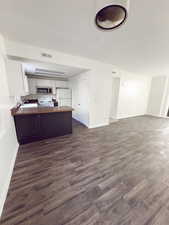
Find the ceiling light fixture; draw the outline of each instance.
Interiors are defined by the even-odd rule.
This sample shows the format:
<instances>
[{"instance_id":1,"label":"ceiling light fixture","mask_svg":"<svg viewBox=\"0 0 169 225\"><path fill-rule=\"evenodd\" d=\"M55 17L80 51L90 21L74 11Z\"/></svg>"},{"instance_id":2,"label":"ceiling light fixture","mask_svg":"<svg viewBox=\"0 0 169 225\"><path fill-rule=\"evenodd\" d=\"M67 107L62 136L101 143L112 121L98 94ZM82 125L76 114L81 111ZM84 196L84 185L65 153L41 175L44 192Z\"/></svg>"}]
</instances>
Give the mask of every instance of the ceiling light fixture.
<instances>
[{"instance_id":1,"label":"ceiling light fixture","mask_svg":"<svg viewBox=\"0 0 169 225\"><path fill-rule=\"evenodd\" d=\"M116 28L122 25L126 20L128 14L129 4L129 0L96 0L97 4L96 10L97 9L96 13L95 22L98 28L102 29L103 30L111 30Z\"/></svg>"}]
</instances>

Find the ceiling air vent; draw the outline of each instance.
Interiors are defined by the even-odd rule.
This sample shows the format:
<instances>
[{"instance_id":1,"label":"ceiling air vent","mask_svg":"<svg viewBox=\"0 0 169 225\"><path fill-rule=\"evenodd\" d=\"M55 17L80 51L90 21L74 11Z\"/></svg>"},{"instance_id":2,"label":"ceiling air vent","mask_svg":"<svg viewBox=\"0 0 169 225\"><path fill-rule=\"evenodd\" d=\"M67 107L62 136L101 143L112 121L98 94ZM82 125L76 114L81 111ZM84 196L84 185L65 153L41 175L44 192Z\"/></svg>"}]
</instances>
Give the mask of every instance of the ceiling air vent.
<instances>
[{"instance_id":1,"label":"ceiling air vent","mask_svg":"<svg viewBox=\"0 0 169 225\"><path fill-rule=\"evenodd\" d=\"M49 58L52 58L52 55L47 53L42 53L41 56Z\"/></svg>"},{"instance_id":2,"label":"ceiling air vent","mask_svg":"<svg viewBox=\"0 0 169 225\"><path fill-rule=\"evenodd\" d=\"M65 74L65 72L63 72L51 70L37 68L35 70L35 75L40 75L44 76L45 75L60 76L64 76Z\"/></svg>"}]
</instances>

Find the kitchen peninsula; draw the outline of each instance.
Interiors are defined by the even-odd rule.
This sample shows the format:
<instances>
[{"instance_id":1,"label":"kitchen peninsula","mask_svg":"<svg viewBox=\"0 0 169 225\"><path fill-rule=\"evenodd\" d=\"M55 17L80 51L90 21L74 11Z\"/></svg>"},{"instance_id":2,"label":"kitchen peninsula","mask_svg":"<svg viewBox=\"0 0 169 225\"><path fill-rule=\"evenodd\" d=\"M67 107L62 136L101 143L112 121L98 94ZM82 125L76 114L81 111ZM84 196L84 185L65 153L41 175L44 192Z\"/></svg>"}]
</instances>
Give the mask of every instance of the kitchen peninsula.
<instances>
[{"instance_id":1,"label":"kitchen peninsula","mask_svg":"<svg viewBox=\"0 0 169 225\"><path fill-rule=\"evenodd\" d=\"M49 138L60 136L73 133L72 132L72 113L73 109L70 107L65 106L67 107L43 107L27 108L23 108L19 107L18 109L12 109L11 112L14 118L15 125L17 136L17 137L19 144L24 144Z\"/></svg>"}]
</instances>

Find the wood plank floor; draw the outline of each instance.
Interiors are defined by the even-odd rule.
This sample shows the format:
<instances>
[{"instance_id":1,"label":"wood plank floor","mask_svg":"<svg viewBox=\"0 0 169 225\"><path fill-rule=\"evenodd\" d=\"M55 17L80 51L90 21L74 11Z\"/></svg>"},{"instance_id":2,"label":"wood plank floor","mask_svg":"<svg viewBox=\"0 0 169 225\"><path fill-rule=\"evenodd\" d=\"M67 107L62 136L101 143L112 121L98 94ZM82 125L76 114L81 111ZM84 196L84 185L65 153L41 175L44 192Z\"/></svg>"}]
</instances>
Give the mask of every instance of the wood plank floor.
<instances>
[{"instance_id":1,"label":"wood plank floor","mask_svg":"<svg viewBox=\"0 0 169 225\"><path fill-rule=\"evenodd\" d=\"M20 147L8 195L0 224L3 225L169 225L169 119L165 119L143 116L140 117L125 119L106 127L89 130L81 125L75 122L73 135L51 139L26 145Z\"/></svg>"}]
</instances>

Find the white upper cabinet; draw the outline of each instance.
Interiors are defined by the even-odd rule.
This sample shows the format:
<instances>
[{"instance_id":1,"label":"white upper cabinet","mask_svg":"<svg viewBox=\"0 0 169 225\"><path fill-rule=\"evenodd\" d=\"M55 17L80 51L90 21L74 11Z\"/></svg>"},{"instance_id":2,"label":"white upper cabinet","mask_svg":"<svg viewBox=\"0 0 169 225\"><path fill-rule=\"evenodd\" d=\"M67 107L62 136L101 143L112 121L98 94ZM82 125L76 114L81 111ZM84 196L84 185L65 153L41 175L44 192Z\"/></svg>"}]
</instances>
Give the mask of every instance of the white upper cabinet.
<instances>
[{"instance_id":1,"label":"white upper cabinet","mask_svg":"<svg viewBox=\"0 0 169 225\"><path fill-rule=\"evenodd\" d=\"M31 94L36 94L37 80L36 79L28 78L29 92Z\"/></svg>"},{"instance_id":2,"label":"white upper cabinet","mask_svg":"<svg viewBox=\"0 0 169 225\"><path fill-rule=\"evenodd\" d=\"M52 80L42 79L36 79L36 83L37 87L52 87L53 85L53 81Z\"/></svg>"},{"instance_id":3,"label":"white upper cabinet","mask_svg":"<svg viewBox=\"0 0 169 225\"><path fill-rule=\"evenodd\" d=\"M56 80L55 83L55 88L59 87L58 88L64 87L62 88L68 88L68 81L62 81Z\"/></svg>"},{"instance_id":4,"label":"white upper cabinet","mask_svg":"<svg viewBox=\"0 0 169 225\"><path fill-rule=\"evenodd\" d=\"M28 81L29 86L29 90L30 94L36 94L36 91L37 87L45 87L52 88L52 92L54 95L58 93L56 93L56 88L66 88L68 87L68 83L67 81L63 81L51 80L43 79L29 78Z\"/></svg>"},{"instance_id":5,"label":"white upper cabinet","mask_svg":"<svg viewBox=\"0 0 169 225\"><path fill-rule=\"evenodd\" d=\"M27 77L25 75L22 68L22 64L20 62L12 60L7 59L6 62L6 69L8 82L9 92L10 96L21 96L25 95L29 93Z\"/></svg>"},{"instance_id":6,"label":"white upper cabinet","mask_svg":"<svg viewBox=\"0 0 169 225\"><path fill-rule=\"evenodd\" d=\"M23 70L23 67L22 69L23 81L24 95L26 95L30 93L29 91L28 78L25 74Z\"/></svg>"}]
</instances>

